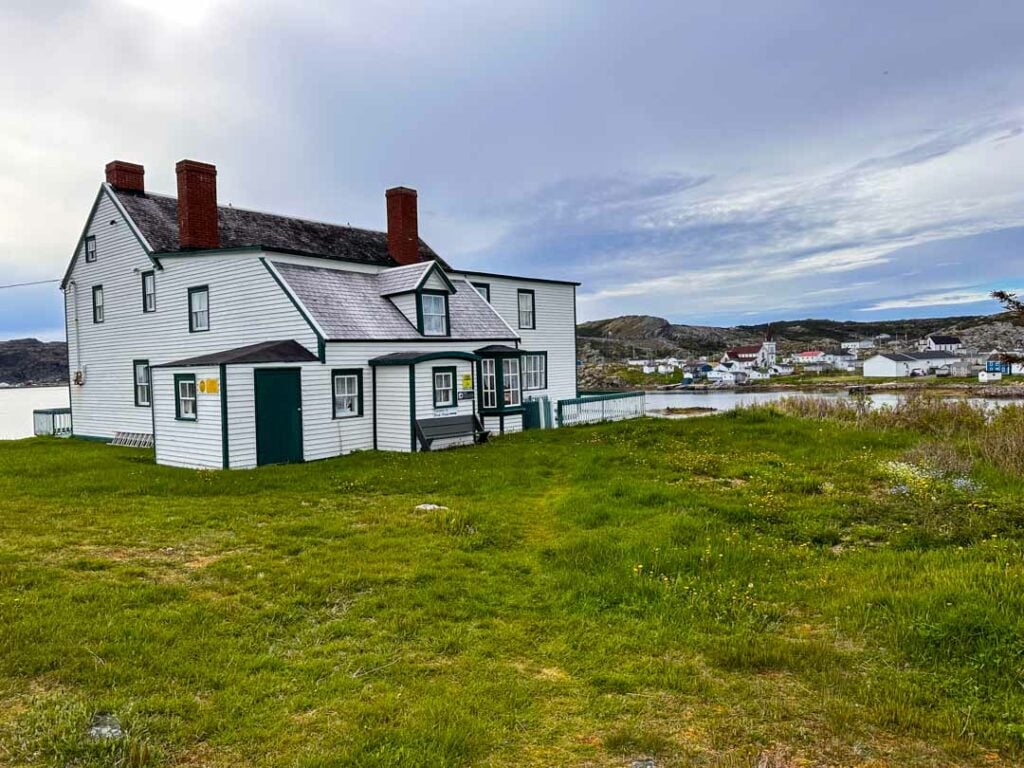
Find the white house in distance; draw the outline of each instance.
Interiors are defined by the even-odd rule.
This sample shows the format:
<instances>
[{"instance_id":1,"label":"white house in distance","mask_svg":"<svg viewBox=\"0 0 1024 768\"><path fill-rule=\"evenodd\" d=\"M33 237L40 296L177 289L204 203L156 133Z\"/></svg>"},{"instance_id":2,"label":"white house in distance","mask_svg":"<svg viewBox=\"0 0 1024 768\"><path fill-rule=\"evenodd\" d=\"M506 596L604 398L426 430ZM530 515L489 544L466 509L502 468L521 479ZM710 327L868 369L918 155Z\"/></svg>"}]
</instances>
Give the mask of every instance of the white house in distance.
<instances>
[{"instance_id":1,"label":"white house in distance","mask_svg":"<svg viewBox=\"0 0 1024 768\"><path fill-rule=\"evenodd\" d=\"M918 347L920 351L943 351L955 353L961 351L962 347L962 342L958 337L954 336L933 334L926 337L918 342Z\"/></svg>"},{"instance_id":2,"label":"white house in distance","mask_svg":"<svg viewBox=\"0 0 1024 768\"><path fill-rule=\"evenodd\" d=\"M776 344L774 340L768 339L760 344L733 347L727 350L721 359L719 363L732 363L736 369L747 371L757 369L768 369L775 365L776 359Z\"/></svg>"},{"instance_id":3,"label":"white house in distance","mask_svg":"<svg viewBox=\"0 0 1024 768\"><path fill-rule=\"evenodd\" d=\"M923 352L886 352L877 354L865 360L863 373L864 377L881 378L905 377L916 375L925 375L945 366L950 366L960 361L960 357L950 352L938 350Z\"/></svg>"},{"instance_id":4,"label":"white house in distance","mask_svg":"<svg viewBox=\"0 0 1024 768\"><path fill-rule=\"evenodd\" d=\"M188 467L233 468L324 458L366 449L413 451L472 441L549 422L548 402L576 396L575 283L453 269L418 237L417 192L401 187L387 190L387 233L218 206L215 166L186 160L176 164L178 198L147 192L143 166L117 161L110 163L62 283L68 341L73 434L78 437L153 442L158 463Z\"/></svg>"}]
</instances>

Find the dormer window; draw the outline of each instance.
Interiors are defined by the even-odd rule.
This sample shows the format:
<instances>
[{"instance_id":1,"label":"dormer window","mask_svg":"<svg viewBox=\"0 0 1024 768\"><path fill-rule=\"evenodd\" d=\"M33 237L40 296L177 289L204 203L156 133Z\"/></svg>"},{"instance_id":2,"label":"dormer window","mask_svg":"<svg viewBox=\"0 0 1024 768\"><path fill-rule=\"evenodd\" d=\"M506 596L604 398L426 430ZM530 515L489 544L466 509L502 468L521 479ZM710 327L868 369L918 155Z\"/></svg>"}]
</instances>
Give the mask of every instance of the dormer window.
<instances>
[{"instance_id":1,"label":"dormer window","mask_svg":"<svg viewBox=\"0 0 1024 768\"><path fill-rule=\"evenodd\" d=\"M421 333L426 336L445 336L449 335L448 299L447 294L439 292L429 292L424 291L419 296L421 312Z\"/></svg>"}]
</instances>

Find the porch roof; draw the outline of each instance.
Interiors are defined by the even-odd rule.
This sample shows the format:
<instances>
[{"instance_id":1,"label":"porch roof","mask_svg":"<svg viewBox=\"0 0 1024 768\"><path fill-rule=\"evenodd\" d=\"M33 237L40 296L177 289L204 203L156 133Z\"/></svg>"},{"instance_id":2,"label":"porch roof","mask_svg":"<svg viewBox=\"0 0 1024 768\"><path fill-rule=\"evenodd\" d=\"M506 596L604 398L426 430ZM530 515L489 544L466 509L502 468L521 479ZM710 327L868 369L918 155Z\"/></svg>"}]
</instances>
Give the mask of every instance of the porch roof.
<instances>
[{"instance_id":1,"label":"porch roof","mask_svg":"<svg viewBox=\"0 0 1024 768\"><path fill-rule=\"evenodd\" d=\"M433 360L446 360L457 359L475 361L480 359L479 355L470 352L458 351L446 351L441 350L429 352L417 351L396 352L370 359L367 363L371 366L405 366Z\"/></svg>"},{"instance_id":2,"label":"porch roof","mask_svg":"<svg viewBox=\"0 0 1024 768\"><path fill-rule=\"evenodd\" d=\"M294 340L279 340L259 343L194 357L157 365L152 367L189 367L211 365L256 363L309 362L318 361L318 357Z\"/></svg>"}]
</instances>

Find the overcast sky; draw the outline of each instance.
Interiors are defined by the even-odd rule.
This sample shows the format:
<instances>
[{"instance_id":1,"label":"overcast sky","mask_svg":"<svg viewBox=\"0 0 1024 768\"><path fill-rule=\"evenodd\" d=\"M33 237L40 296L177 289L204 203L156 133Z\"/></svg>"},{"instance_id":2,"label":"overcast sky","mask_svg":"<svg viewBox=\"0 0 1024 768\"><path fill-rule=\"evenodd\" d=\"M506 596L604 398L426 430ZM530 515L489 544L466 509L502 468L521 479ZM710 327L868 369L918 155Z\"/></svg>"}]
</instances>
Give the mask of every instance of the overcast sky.
<instances>
[{"instance_id":1,"label":"overcast sky","mask_svg":"<svg viewBox=\"0 0 1024 768\"><path fill-rule=\"evenodd\" d=\"M383 230L385 187L403 184L419 189L421 236L457 267L579 280L579 318L645 313L690 323L721 324L813 316L857 319L978 313L995 310L987 291L1024 284L1024 2L789 0L579 3L449 0L444 3L154 0L6 1L0 13L0 284L60 277L111 158L145 164L147 188L174 193L173 163L185 157L217 164L220 202ZM30 335L63 338L58 288L0 290L0 338Z\"/></svg>"}]
</instances>

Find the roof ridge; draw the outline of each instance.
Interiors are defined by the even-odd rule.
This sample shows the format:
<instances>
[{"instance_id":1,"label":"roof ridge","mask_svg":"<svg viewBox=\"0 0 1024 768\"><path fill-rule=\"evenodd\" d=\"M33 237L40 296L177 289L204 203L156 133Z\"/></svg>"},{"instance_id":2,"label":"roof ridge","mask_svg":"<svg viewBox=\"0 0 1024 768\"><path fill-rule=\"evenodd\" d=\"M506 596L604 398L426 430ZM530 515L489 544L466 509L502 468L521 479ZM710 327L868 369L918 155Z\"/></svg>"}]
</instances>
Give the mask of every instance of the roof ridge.
<instances>
[{"instance_id":1,"label":"roof ridge","mask_svg":"<svg viewBox=\"0 0 1024 768\"><path fill-rule=\"evenodd\" d=\"M387 235L386 230L372 229L314 219L251 208L238 207L230 204L224 204L218 203L218 209L222 209L275 217L284 218L311 224L316 224L382 235ZM163 198L163 199L177 201L178 197L162 193L146 191L141 193L127 191L130 195L136 197L143 196ZM119 193L124 193L125 190L114 189Z\"/></svg>"}]
</instances>

